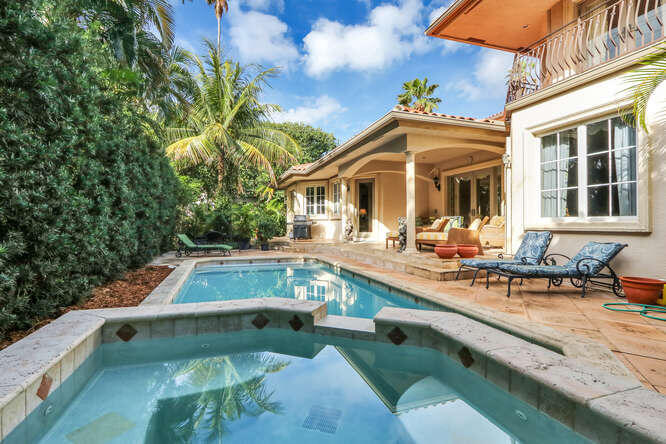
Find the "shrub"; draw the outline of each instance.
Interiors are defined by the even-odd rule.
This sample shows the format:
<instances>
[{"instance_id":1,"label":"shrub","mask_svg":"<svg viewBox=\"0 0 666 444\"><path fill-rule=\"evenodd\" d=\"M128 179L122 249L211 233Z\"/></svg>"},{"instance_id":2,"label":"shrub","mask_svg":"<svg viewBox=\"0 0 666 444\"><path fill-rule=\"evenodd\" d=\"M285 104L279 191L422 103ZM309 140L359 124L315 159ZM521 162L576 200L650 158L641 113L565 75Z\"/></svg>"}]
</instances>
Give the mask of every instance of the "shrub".
<instances>
[{"instance_id":1,"label":"shrub","mask_svg":"<svg viewBox=\"0 0 666 444\"><path fill-rule=\"evenodd\" d=\"M173 232L178 183L159 143L144 130L143 124L147 119L134 100L115 94L100 74L105 68L104 48L96 40L93 29L84 30L71 18L44 17L38 12L39 1L0 3L0 244L4 252L0 255L0 335L10 329L27 327L37 318L52 315L58 308L78 302L89 294L91 287L118 276L129 267L140 266L169 246Z\"/></svg>"}]
</instances>

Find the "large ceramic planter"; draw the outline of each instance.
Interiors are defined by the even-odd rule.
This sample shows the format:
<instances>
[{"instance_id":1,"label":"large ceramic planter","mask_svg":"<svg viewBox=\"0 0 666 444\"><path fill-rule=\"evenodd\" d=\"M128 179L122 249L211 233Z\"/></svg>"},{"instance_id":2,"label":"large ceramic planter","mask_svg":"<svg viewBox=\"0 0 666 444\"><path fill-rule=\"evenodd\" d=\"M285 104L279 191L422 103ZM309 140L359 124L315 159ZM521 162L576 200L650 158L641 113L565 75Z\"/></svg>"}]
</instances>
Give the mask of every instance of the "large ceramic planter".
<instances>
[{"instance_id":1,"label":"large ceramic planter","mask_svg":"<svg viewBox=\"0 0 666 444\"><path fill-rule=\"evenodd\" d=\"M662 293L665 282L663 281L647 278L623 276L619 278L622 284L622 287L629 303L656 305L657 301Z\"/></svg>"},{"instance_id":2,"label":"large ceramic planter","mask_svg":"<svg viewBox=\"0 0 666 444\"><path fill-rule=\"evenodd\" d=\"M434 249L439 258L444 259L451 259L457 254L458 250L457 245L453 244L454 245L436 245Z\"/></svg>"},{"instance_id":3,"label":"large ceramic planter","mask_svg":"<svg viewBox=\"0 0 666 444\"><path fill-rule=\"evenodd\" d=\"M469 244L458 244L457 247L457 251L458 255L462 258L471 258L475 257L478 253L479 251L478 246Z\"/></svg>"}]
</instances>

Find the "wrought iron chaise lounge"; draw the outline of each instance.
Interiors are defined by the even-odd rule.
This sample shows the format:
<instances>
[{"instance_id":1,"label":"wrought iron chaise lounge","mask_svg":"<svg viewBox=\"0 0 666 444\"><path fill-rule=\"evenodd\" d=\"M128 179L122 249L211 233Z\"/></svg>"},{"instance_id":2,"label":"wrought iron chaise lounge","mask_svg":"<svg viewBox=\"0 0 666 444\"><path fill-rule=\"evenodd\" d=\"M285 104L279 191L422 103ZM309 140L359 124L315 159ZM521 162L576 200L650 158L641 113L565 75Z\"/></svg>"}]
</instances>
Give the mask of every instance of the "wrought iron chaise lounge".
<instances>
[{"instance_id":1,"label":"wrought iron chaise lounge","mask_svg":"<svg viewBox=\"0 0 666 444\"><path fill-rule=\"evenodd\" d=\"M572 258L561 254L550 254L543 258L543 265L501 264L491 272L508 278L507 297L510 297L512 279L545 278L549 281L548 287L561 285L564 279L569 279L574 286L582 290L581 297L585 297L587 284L593 284L612 289L617 296L621 296L621 284L616 274L610 265L610 261L623 249L629 245L618 243L611 243L589 242ZM555 257L562 257L569 261L563 265L557 265ZM610 282L600 280L610 280Z\"/></svg>"},{"instance_id":2,"label":"wrought iron chaise lounge","mask_svg":"<svg viewBox=\"0 0 666 444\"><path fill-rule=\"evenodd\" d=\"M474 274L471 285L473 286L478 274L482 270L486 270L489 275L490 271L502 265L510 264L537 265L541 263L552 239L552 233L546 231L542 232L532 231L527 231L518 249L511 259L505 259L503 254L499 254L497 259L462 259L455 279L458 280L463 270L474 270Z\"/></svg>"},{"instance_id":3,"label":"wrought iron chaise lounge","mask_svg":"<svg viewBox=\"0 0 666 444\"><path fill-rule=\"evenodd\" d=\"M178 249L176 253L176 257L180 257L184 254L187 256L194 252L202 252L205 254L209 252L218 251L230 257L232 248L231 246L224 244L196 244L185 234L178 234L177 236L179 241Z\"/></svg>"}]
</instances>

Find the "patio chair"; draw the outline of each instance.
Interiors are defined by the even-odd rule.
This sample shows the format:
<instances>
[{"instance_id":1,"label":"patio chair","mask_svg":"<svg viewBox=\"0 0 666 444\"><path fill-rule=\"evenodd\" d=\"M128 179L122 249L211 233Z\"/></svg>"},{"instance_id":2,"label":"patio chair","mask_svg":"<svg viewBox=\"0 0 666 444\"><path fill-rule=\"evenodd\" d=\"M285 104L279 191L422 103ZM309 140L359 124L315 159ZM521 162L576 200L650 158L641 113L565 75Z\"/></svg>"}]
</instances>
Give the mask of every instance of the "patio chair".
<instances>
[{"instance_id":1,"label":"patio chair","mask_svg":"<svg viewBox=\"0 0 666 444\"><path fill-rule=\"evenodd\" d=\"M470 286L473 286L480 270L487 270L487 287L490 271L502 265L510 264L537 265L541 263L552 239L552 233L547 231L542 232L532 231L526 232L518 249L511 259L505 258L503 254L499 254L497 259L462 259L455 279L458 280L463 270L474 270L474 275Z\"/></svg>"},{"instance_id":2,"label":"patio chair","mask_svg":"<svg viewBox=\"0 0 666 444\"><path fill-rule=\"evenodd\" d=\"M217 251L221 252L225 255L231 256L232 247L225 244L196 244L185 234L177 234L178 241L178 249L176 253L176 257L181 257L184 253L186 257L195 252L202 252L205 254L209 252Z\"/></svg>"},{"instance_id":3,"label":"patio chair","mask_svg":"<svg viewBox=\"0 0 666 444\"><path fill-rule=\"evenodd\" d=\"M509 264L501 264L491 272L508 278L507 297L510 297L511 285L512 280L518 278L522 279L529 278L545 278L549 280L548 288L561 285L564 279L569 279L574 286L582 290L581 297L585 297L587 283L593 284L612 289L617 296L621 296L621 284L616 274L610 265L610 261L623 249L629 245L626 244L612 243L588 242L573 258L560 254L550 254L543 258L543 265ZM569 261L563 265L557 265L555 257L562 257ZM600 281L599 279L611 280L611 282ZM605 268L608 272L602 273Z\"/></svg>"}]
</instances>

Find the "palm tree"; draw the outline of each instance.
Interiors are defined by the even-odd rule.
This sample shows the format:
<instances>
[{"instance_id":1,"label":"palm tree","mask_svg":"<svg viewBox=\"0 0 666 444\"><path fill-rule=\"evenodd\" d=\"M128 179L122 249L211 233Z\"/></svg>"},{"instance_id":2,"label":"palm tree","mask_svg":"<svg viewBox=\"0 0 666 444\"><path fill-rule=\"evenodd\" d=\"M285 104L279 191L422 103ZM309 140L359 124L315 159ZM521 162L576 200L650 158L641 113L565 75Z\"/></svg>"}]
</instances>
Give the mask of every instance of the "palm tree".
<instances>
[{"instance_id":1,"label":"palm tree","mask_svg":"<svg viewBox=\"0 0 666 444\"><path fill-rule=\"evenodd\" d=\"M151 417L146 434L146 442L191 442L196 441L221 442L224 434L228 433L227 425L244 417L256 417L264 413L280 414L282 410L281 403L270 400L273 395L266 387L266 378L270 374L279 372L288 366L290 361L280 360L267 353L239 353L229 355L192 360L186 363L179 369L172 368L176 371L171 379L178 377L185 380L181 383L194 389L194 393L180 397L160 399ZM240 374L238 368L245 372L251 370L253 374L249 378L246 373Z\"/></svg>"},{"instance_id":2,"label":"palm tree","mask_svg":"<svg viewBox=\"0 0 666 444\"><path fill-rule=\"evenodd\" d=\"M398 97L398 100L401 105L412 107L420 111L427 112L432 112L433 110L438 108L438 104L441 103L441 99L433 96L434 92L439 86L438 84L428 85L428 80L426 76L423 81L417 78L411 81L405 82L402 87L403 91Z\"/></svg>"},{"instance_id":3,"label":"palm tree","mask_svg":"<svg viewBox=\"0 0 666 444\"><path fill-rule=\"evenodd\" d=\"M223 14L228 12L228 0L206 0L209 5L214 5L215 13L217 20L218 24L217 41L217 46L218 52L220 51L221 33L221 18Z\"/></svg>"},{"instance_id":4,"label":"palm tree","mask_svg":"<svg viewBox=\"0 0 666 444\"><path fill-rule=\"evenodd\" d=\"M642 59L640 63L642 66L629 74L626 79L630 86L627 90L630 91L633 104L630 119L639 124L647 133L646 114L649 99L660 84L666 80L666 45L655 52Z\"/></svg>"},{"instance_id":5,"label":"palm tree","mask_svg":"<svg viewBox=\"0 0 666 444\"><path fill-rule=\"evenodd\" d=\"M208 59L206 64L197 56L192 56L192 61L198 70L198 86L183 128L169 128L168 134L173 141L167 148L167 155L177 163L217 165L218 194L221 190L228 167L237 169L242 165L250 165L268 173L272 185L277 184L273 166L287 166L294 162L300 146L287 134L269 124L268 119L271 113L280 109L277 105L260 103L259 96L268 78L276 74L276 69L263 70L252 76L248 74L248 69L230 60L222 61L219 52L211 41L205 40L208 50ZM242 190L240 177L237 177L237 187Z\"/></svg>"}]
</instances>

